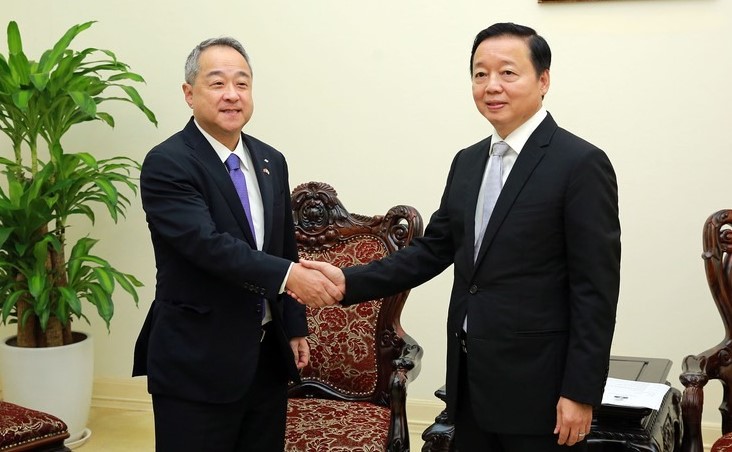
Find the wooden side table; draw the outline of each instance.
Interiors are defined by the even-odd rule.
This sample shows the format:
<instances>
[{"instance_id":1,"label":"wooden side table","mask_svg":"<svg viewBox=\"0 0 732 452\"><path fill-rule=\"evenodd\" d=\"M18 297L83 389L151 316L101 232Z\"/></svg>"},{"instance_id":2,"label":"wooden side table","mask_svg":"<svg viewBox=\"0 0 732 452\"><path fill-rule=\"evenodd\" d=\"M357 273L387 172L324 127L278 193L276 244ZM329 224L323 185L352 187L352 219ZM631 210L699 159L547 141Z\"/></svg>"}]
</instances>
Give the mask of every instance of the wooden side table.
<instances>
[{"instance_id":1,"label":"wooden side table","mask_svg":"<svg viewBox=\"0 0 732 452\"><path fill-rule=\"evenodd\" d=\"M591 452L629 451L636 452L674 452L680 450L682 434L681 411L681 392L674 388L670 388L665 397L659 410L624 408L603 406L596 410L593 419L591 433L587 436L588 447ZM610 359L609 376L615 378L656 383L667 383L666 378L672 363L668 359L615 356ZM425 442L421 452L455 452L453 444L454 426L447 422L446 410L443 410L432 425L423 432L422 438ZM445 392L443 387L434 392L437 397L445 402Z\"/></svg>"}]
</instances>

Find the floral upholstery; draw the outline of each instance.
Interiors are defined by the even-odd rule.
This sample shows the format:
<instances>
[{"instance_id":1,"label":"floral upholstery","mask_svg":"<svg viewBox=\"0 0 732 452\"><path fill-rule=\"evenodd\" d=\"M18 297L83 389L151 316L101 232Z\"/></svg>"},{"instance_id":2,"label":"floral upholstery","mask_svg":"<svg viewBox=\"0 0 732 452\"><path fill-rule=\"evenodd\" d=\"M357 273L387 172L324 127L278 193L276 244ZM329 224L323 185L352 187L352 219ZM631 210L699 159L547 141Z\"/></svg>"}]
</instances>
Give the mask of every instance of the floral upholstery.
<instances>
[{"instance_id":1,"label":"floral upholstery","mask_svg":"<svg viewBox=\"0 0 732 452\"><path fill-rule=\"evenodd\" d=\"M728 433L716 440L711 449L711 452L732 452L732 433Z\"/></svg>"},{"instance_id":2,"label":"floral upholstery","mask_svg":"<svg viewBox=\"0 0 732 452\"><path fill-rule=\"evenodd\" d=\"M0 451L39 450L36 448L56 442L61 446L61 450L68 450L63 448L63 440L69 436L66 424L58 418L49 414L19 406L8 402L0 401Z\"/></svg>"},{"instance_id":3,"label":"floral upholstery","mask_svg":"<svg viewBox=\"0 0 732 452\"><path fill-rule=\"evenodd\" d=\"M354 402L331 400L290 399L288 406L287 445L286 452L349 452L354 451L373 452L386 450L386 445L391 415L388 407L382 407L366 402ZM344 435L345 430L348 434Z\"/></svg>"},{"instance_id":4,"label":"floral upholstery","mask_svg":"<svg viewBox=\"0 0 732 452\"><path fill-rule=\"evenodd\" d=\"M732 433L728 433L717 440L716 440L712 446L711 452L732 452Z\"/></svg>"},{"instance_id":5,"label":"floral upholstery","mask_svg":"<svg viewBox=\"0 0 732 452\"><path fill-rule=\"evenodd\" d=\"M401 328L399 319L408 291L399 294L346 307L307 308L310 352L310 363L301 372L301 382L293 382L289 388L286 440L285 450L289 452L344 452L409 451L409 441L406 413L406 385L418 375L422 349ZM370 262L388 255L408 245L412 238L422 235L422 219L414 208L407 206L393 206L386 215L366 216L349 213L338 199L335 190L325 183L310 182L296 187L291 195L296 239L300 258L328 262L341 268Z\"/></svg>"},{"instance_id":6,"label":"floral upholstery","mask_svg":"<svg viewBox=\"0 0 732 452\"><path fill-rule=\"evenodd\" d=\"M302 371L302 380L315 380L327 383L340 392L351 395L368 395L374 392L377 378L376 349L376 323L383 300L377 300L346 307L307 308L307 315L309 331L308 339L311 350L310 364ZM312 260L326 261L340 267L362 264L385 256L387 251L383 242L368 236L358 236L325 251L313 252L301 252L301 258Z\"/></svg>"}]
</instances>

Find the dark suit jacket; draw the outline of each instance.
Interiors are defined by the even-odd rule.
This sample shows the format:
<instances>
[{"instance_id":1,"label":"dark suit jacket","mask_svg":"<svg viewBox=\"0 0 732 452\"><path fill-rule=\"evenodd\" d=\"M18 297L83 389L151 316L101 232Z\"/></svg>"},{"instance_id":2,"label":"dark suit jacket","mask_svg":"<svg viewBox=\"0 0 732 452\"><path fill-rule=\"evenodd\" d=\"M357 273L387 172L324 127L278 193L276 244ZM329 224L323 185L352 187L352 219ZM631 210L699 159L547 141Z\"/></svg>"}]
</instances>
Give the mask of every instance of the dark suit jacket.
<instances>
[{"instance_id":1,"label":"dark suit jacket","mask_svg":"<svg viewBox=\"0 0 732 452\"><path fill-rule=\"evenodd\" d=\"M419 285L454 263L454 279L448 315L447 379L448 413L453 418L455 411L460 353L459 337L464 317L468 313L468 376L474 411L481 426L488 431L510 434L551 434L556 422L556 405L560 395L581 402L599 406L606 377L619 289L620 235L615 174L607 157L600 149L560 128L549 115L528 139L509 175L490 219L476 263L474 259L474 226L477 197L490 149L490 137L459 152L452 164L439 209L433 214L422 238L413 240L412 245L383 260L365 266L346 269L346 304L400 291Z\"/></svg>"},{"instance_id":2,"label":"dark suit jacket","mask_svg":"<svg viewBox=\"0 0 732 452\"><path fill-rule=\"evenodd\" d=\"M263 201L265 229L263 251L257 251L239 198L225 166L191 119L184 129L151 150L144 160L141 175L141 194L156 258L157 278L155 298L136 345L133 375L148 375L148 388L151 393L180 397L187 400L223 403L241 399L252 382L260 350L261 324L259 301L264 296L270 303L276 336L281 345L281 357L294 381L299 377L288 341L292 337L308 335L304 308L289 297L278 293L290 263L297 260L287 167L284 156L273 148L249 135L241 136L250 152Z\"/></svg>"}]
</instances>

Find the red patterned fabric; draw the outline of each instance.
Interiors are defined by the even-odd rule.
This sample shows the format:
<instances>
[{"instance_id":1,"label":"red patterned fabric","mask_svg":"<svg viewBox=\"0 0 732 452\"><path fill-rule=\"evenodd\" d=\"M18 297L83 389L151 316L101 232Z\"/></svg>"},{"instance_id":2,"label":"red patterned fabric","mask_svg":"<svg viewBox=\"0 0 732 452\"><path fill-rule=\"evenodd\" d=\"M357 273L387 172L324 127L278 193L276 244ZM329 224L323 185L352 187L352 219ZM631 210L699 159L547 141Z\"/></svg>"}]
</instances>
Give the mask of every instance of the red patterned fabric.
<instances>
[{"instance_id":1,"label":"red patterned fabric","mask_svg":"<svg viewBox=\"0 0 732 452\"><path fill-rule=\"evenodd\" d=\"M385 450L388 434L390 418L390 409L367 402L351 402L320 399L296 399L290 398L288 404L286 444L285 449L288 452L376 452Z\"/></svg>"},{"instance_id":2,"label":"red patterned fabric","mask_svg":"<svg viewBox=\"0 0 732 452\"><path fill-rule=\"evenodd\" d=\"M54 437L63 437L67 435L67 427L65 423L56 417L46 413L25 408L11 403L0 401L0 451L36 441L45 442Z\"/></svg>"},{"instance_id":3,"label":"red patterned fabric","mask_svg":"<svg viewBox=\"0 0 732 452\"><path fill-rule=\"evenodd\" d=\"M314 380L324 382L346 395L369 396L375 389L377 378L375 328L382 302L381 299L346 307L306 308L309 331L308 339L311 350L310 363L303 370L301 376L303 381ZM364 235L355 237L348 241L321 252L301 252L300 258L329 262L339 267L344 267L366 263L387 256L387 249L383 242L373 237Z\"/></svg>"},{"instance_id":4,"label":"red patterned fabric","mask_svg":"<svg viewBox=\"0 0 732 452\"><path fill-rule=\"evenodd\" d=\"M711 449L711 452L732 452L732 433L729 433L716 440Z\"/></svg>"}]
</instances>

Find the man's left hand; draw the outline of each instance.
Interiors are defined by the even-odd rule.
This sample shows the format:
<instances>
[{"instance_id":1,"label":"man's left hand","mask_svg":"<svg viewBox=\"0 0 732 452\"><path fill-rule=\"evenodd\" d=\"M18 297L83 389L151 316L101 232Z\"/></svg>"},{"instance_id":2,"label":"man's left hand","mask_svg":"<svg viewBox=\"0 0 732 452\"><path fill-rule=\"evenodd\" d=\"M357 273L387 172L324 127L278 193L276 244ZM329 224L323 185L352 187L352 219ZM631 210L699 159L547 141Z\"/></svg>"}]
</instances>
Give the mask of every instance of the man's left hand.
<instances>
[{"instance_id":1,"label":"man's left hand","mask_svg":"<svg viewBox=\"0 0 732 452\"><path fill-rule=\"evenodd\" d=\"M310 356L310 352L309 345L305 337L295 337L290 340L290 345L293 352L294 357L296 366L298 369L302 369L308 364Z\"/></svg>"},{"instance_id":2,"label":"man's left hand","mask_svg":"<svg viewBox=\"0 0 732 452\"><path fill-rule=\"evenodd\" d=\"M590 431L593 413L593 407L587 404L579 403L561 396L556 408L557 414L557 422L554 430L554 434L558 434L558 444L563 445L572 446L577 443L583 441Z\"/></svg>"}]
</instances>

